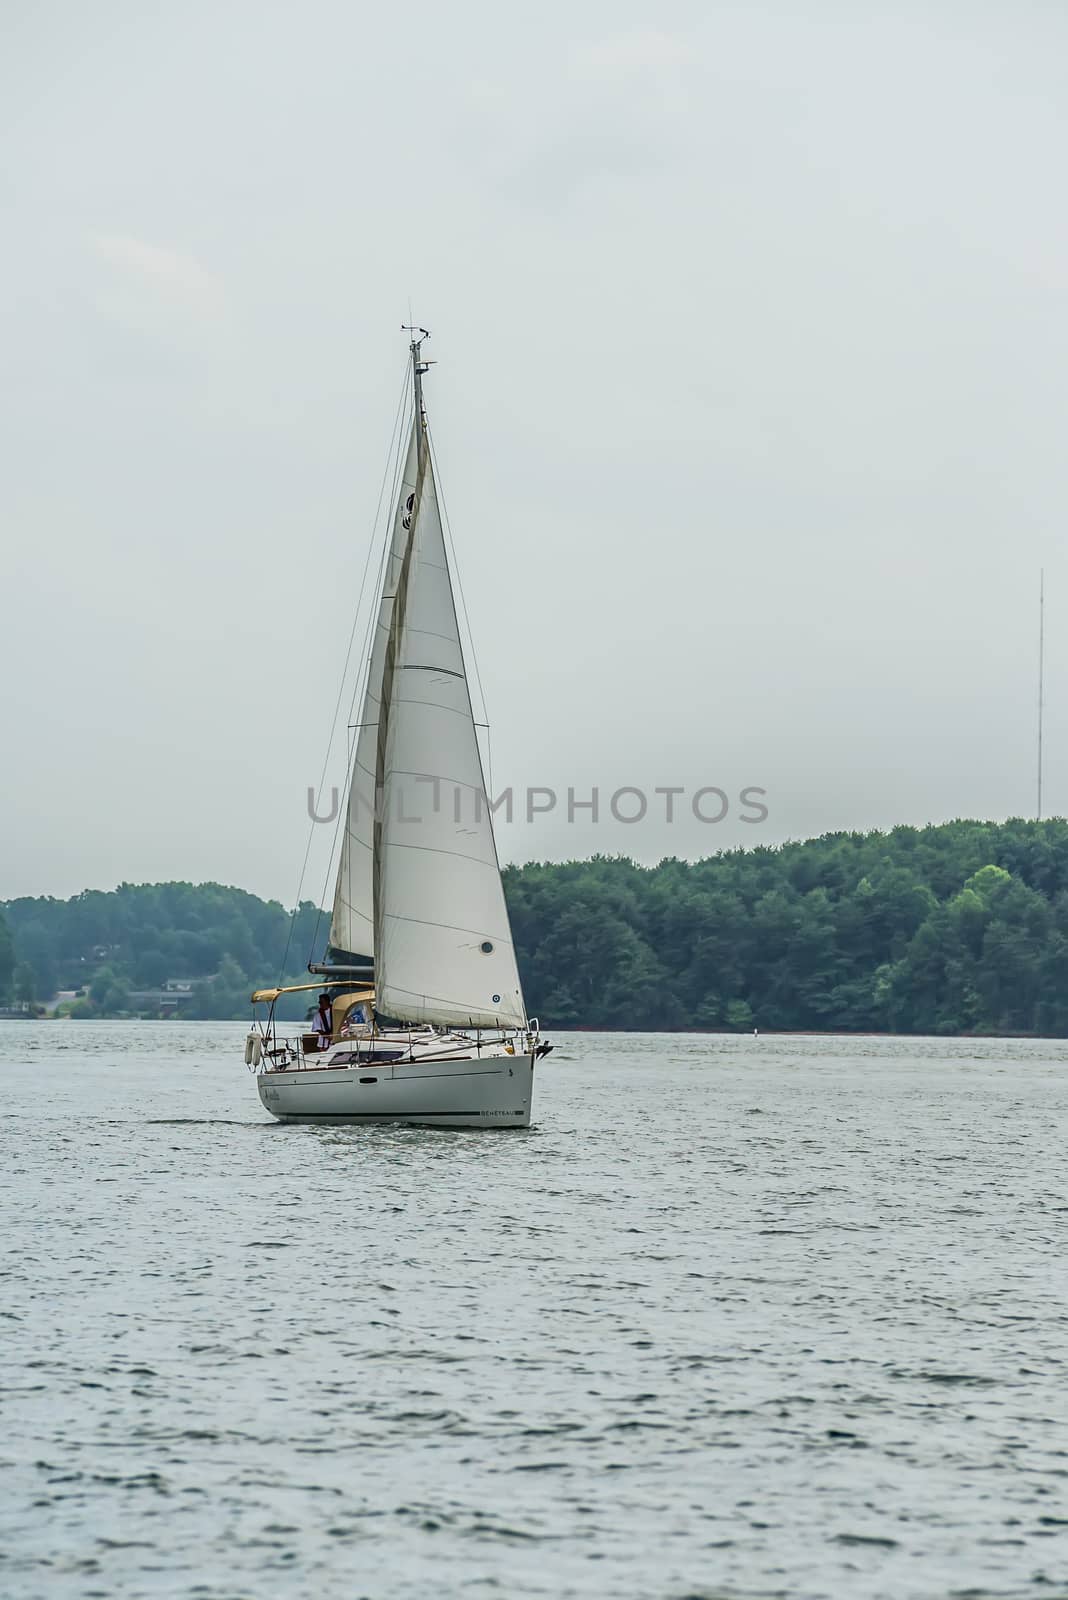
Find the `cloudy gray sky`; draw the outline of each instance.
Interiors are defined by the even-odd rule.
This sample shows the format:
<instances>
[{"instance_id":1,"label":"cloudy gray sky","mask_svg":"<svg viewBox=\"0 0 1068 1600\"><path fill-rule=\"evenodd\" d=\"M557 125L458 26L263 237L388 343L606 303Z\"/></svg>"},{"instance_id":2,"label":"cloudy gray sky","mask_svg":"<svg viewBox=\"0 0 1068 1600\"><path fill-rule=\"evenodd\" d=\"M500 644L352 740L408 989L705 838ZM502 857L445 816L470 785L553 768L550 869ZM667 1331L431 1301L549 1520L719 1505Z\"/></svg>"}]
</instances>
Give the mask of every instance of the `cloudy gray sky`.
<instances>
[{"instance_id":1,"label":"cloudy gray sky","mask_svg":"<svg viewBox=\"0 0 1068 1600\"><path fill-rule=\"evenodd\" d=\"M401 380L408 302L433 332L428 400L493 729L494 785L765 787L769 822L569 826L561 813L501 830L501 853L516 860L622 850L647 860L824 831L1033 810L1037 570L1047 568L1048 810L1068 806L1068 564L1065 560L1068 223L1063 202L1068 14L1060 4L598 3L376 7L333 0L186 0L175 6L6 0L1 68L3 390L0 897L170 877L217 878L291 900L305 847L307 790L321 764ZM327 829L317 829L307 893L317 890Z\"/></svg>"}]
</instances>

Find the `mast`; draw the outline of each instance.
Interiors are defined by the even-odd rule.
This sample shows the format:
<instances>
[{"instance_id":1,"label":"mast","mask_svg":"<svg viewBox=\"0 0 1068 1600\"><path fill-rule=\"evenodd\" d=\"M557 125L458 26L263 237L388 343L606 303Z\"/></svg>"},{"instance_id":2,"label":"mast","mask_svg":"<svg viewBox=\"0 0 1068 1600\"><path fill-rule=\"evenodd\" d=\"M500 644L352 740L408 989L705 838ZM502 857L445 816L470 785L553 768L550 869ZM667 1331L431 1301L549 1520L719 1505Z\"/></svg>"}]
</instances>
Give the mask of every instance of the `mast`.
<instances>
[{"instance_id":1,"label":"mast","mask_svg":"<svg viewBox=\"0 0 1068 1600\"><path fill-rule=\"evenodd\" d=\"M1039 617L1038 708L1037 755L1037 795L1036 820L1042 820L1043 754L1044 673L1044 567L1040 572Z\"/></svg>"},{"instance_id":2,"label":"mast","mask_svg":"<svg viewBox=\"0 0 1068 1600\"><path fill-rule=\"evenodd\" d=\"M414 403L414 413L416 422L420 467L423 466L426 449L426 421L422 389L422 378L431 364L423 361L421 355L421 347L423 340L430 337L429 331L419 326L405 325L404 330L420 337L410 340Z\"/></svg>"},{"instance_id":3,"label":"mast","mask_svg":"<svg viewBox=\"0 0 1068 1600\"><path fill-rule=\"evenodd\" d=\"M421 327L409 327L409 347L413 404L403 468L385 555L376 621L371 625L363 703L350 772L330 929L331 963L372 961L376 952L375 911L378 879L375 843L382 783L382 749L399 634L406 606L407 575L424 479L429 469L429 446L425 428L421 379L430 364L422 360L421 347L429 332Z\"/></svg>"},{"instance_id":4,"label":"mast","mask_svg":"<svg viewBox=\"0 0 1068 1600\"><path fill-rule=\"evenodd\" d=\"M384 657L375 753L375 809L372 838L372 912L376 961L381 950L384 908L382 882L383 860L383 819L390 720L396 674L406 620L409 581L416 535L428 465L428 454L422 391L422 377L429 365L421 359L421 343L430 336L426 328L404 326L413 336L410 342L412 370L417 469L414 489L404 502L402 526L406 535L394 596Z\"/></svg>"}]
</instances>

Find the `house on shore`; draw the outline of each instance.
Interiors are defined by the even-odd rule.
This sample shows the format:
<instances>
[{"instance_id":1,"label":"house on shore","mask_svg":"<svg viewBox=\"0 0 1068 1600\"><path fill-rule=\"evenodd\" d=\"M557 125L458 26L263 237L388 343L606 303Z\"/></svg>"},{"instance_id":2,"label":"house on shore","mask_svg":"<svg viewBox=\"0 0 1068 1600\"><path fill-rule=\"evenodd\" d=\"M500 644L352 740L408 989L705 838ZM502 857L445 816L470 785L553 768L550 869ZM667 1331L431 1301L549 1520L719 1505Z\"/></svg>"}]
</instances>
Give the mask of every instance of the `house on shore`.
<instances>
[{"instance_id":1,"label":"house on shore","mask_svg":"<svg viewBox=\"0 0 1068 1600\"><path fill-rule=\"evenodd\" d=\"M132 1007L145 1017L172 1018L181 1014L194 999L197 985L213 982L212 974L199 978L168 978L160 988L131 992L129 998Z\"/></svg>"}]
</instances>

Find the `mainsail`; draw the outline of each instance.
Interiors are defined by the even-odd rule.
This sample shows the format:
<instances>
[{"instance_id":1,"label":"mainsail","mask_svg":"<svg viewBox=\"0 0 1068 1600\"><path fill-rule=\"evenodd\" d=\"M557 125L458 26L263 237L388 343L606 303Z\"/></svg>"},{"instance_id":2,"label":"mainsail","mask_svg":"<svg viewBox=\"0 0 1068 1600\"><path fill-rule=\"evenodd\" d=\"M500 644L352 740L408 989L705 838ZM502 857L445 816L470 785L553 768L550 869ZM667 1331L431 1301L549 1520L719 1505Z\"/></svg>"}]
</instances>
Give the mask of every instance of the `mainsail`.
<instances>
[{"instance_id":1,"label":"mainsail","mask_svg":"<svg viewBox=\"0 0 1068 1600\"><path fill-rule=\"evenodd\" d=\"M524 1026L526 1018L494 840L421 401L419 350L414 344L415 419L388 559L350 793L330 942L337 948L374 956L377 1009L404 1021L475 1027Z\"/></svg>"}]
</instances>

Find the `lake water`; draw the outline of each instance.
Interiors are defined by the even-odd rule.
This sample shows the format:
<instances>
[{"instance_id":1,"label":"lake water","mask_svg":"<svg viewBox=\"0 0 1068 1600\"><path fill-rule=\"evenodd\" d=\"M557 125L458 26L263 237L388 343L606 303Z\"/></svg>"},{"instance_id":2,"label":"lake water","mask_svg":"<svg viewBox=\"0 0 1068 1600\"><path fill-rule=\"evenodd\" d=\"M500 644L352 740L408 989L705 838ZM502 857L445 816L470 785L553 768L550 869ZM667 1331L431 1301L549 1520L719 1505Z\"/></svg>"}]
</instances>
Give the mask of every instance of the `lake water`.
<instances>
[{"instance_id":1,"label":"lake water","mask_svg":"<svg viewBox=\"0 0 1068 1600\"><path fill-rule=\"evenodd\" d=\"M165 1596L423 1600L429 1596L700 1600L728 1597L1068 1596L1067 1044L1041 1042L569 1035L539 1069L533 1129L516 1134L276 1125L265 1116L241 1059L241 1024L0 1023L3 1226L0 1367L0 1592L6 1599Z\"/></svg>"}]
</instances>

